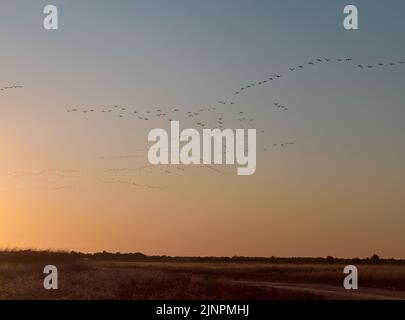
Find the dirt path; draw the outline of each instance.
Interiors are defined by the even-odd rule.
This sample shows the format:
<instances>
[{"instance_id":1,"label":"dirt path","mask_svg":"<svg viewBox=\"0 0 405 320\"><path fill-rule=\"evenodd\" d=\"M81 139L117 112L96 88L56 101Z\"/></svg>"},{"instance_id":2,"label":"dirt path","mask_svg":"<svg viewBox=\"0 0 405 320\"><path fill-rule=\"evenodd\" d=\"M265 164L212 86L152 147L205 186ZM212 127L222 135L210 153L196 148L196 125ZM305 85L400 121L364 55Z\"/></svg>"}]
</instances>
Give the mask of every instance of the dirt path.
<instances>
[{"instance_id":1,"label":"dirt path","mask_svg":"<svg viewBox=\"0 0 405 320\"><path fill-rule=\"evenodd\" d=\"M359 290L346 290L342 287L338 287L329 285L319 284L287 283L269 282L247 281L234 281L237 283L245 285L284 290L304 292L322 296L326 299L343 299L372 300L405 300L405 292L384 290L372 288L359 288Z\"/></svg>"}]
</instances>

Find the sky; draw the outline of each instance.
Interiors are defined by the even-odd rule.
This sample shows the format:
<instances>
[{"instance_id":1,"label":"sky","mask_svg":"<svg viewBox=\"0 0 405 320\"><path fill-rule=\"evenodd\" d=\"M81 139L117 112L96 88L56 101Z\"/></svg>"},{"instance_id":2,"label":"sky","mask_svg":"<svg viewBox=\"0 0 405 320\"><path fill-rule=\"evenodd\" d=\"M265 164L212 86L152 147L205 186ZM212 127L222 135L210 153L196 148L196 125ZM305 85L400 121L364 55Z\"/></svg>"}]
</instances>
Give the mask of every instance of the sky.
<instances>
[{"instance_id":1,"label":"sky","mask_svg":"<svg viewBox=\"0 0 405 320\"><path fill-rule=\"evenodd\" d=\"M2 0L0 6L0 87L21 85L25 88L1 91L0 97L0 248L46 248L85 251L139 251L149 254L181 255L316 256L366 257L376 253L385 257L405 257L405 187L404 100L405 66L398 62L405 59L405 4L402 0L380 1L350 1L359 8L359 30L346 31L343 27L345 1L256 0L252 1L120 0L50 1ZM167 118L154 116L165 111L184 128L198 128L195 122L202 121L212 128L221 116L227 128L257 128L257 172L251 176L236 176L236 167L149 167L147 158L148 132L154 128L170 128ZM58 7L60 29L50 32L43 28L43 7L51 3ZM240 87L272 77L277 73L283 76L270 84L254 86L235 96ZM186 112L199 113L198 120L186 117ZM276 104L287 106L288 110L279 109Z\"/></svg>"}]
</instances>

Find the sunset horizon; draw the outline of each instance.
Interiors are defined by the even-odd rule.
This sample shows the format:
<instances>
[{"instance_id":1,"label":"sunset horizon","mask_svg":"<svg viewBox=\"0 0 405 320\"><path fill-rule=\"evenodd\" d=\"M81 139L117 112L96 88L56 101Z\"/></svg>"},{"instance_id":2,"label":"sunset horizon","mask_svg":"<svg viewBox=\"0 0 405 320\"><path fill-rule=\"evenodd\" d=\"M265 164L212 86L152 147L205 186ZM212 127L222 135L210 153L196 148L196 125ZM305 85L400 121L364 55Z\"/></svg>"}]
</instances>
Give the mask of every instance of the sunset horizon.
<instances>
[{"instance_id":1,"label":"sunset horizon","mask_svg":"<svg viewBox=\"0 0 405 320\"><path fill-rule=\"evenodd\" d=\"M389 5L382 1L262 0L190 0L82 0L1 0L0 21L0 227L0 297L35 298L40 282L21 285L10 283L13 265L26 271L26 279L37 279L38 272L60 272L67 291L58 291L57 298L100 299L205 299L336 298L356 299L357 282L343 277L362 278L366 287L358 299L405 299L405 269L402 262L405 257L405 96L405 46L404 1L392 0ZM264 258L218 261L194 260L133 261L130 253L172 257L227 257ZM106 261L88 258L102 252L127 254L129 260L108 256ZM81 278L97 277L88 293L76 287ZM120 285L107 286L108 279L121 279ZM80 253L58 260L58 253ZM39 293L39 299L48 299L52 293ZM145 283L156 281L154 292ZM126 283L124 278L141 279ZM177 280L181 285L174 291Z\"/></svg>"}]
</instances>

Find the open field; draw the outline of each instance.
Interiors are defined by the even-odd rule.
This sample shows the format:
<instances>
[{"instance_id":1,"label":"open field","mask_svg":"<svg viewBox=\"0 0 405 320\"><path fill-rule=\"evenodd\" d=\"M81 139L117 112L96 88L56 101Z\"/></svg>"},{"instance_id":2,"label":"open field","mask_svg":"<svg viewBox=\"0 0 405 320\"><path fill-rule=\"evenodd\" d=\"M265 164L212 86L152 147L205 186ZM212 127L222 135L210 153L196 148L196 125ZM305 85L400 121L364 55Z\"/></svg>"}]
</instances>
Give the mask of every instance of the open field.
<instances>
[{"instance_id":1,"label":"open field","mask_svg":"<svg viewBox=\"0 0 405 320\"><path fill-rule=\"evenodd\" d=\"M62 261L55 263L59 271L59 290L47 291L43 288L43 262L24 263L0 261L0 299L405 299L405 265L359 265L359 290L350 292L343 289L343 265L333 264L280 264L258 263L225 263L213 262L205 263L195 262L191 263L179 262L126 262L94 261L81 259L77 261Z\"/></svg>"}]
</instances>

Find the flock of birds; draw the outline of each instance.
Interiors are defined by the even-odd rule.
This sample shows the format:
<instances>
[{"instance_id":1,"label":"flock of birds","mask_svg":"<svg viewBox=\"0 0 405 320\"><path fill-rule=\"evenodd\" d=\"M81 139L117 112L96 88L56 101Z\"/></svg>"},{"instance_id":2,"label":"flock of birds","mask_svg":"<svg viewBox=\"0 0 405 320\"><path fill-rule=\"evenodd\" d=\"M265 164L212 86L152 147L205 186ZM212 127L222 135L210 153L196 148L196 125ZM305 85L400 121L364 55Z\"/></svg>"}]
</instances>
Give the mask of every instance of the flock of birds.
<instances>
[{"instance_id":1,"label":"flock of birds","mask_svg":"<svg viewBox=\"0 0 405 320\"><path fill-rule=\"evenodd\" d=\"M405 65L405 60L401 60L394 62L371 64L363 65L365 64L353 64L353 59L348 57L344 58L338 58L334 59L330 58L319 58L309 61L305 64L288 67L288 72L291 73L303 70L317 65L335 62L340 63L351 63L352 65L362 69L369 69L386 66L391 67L399 65ZM155 109L150 109L142 114L142 111L136 110L131 110L138 120L149 121L152 117L161 118L165 118L169 121L171 121L177 117L180 110L179 108L167 109L165 110L159 108ZM117 105L98 111L94 108L73 108L67 109L67 112L79 112L85 114L89 114L97 112L113 114L120 118L128 116L127 112L129 108ZM284 74L275 73L263 79L249 83L234 91L234 95L236 96L258 87L271 84L284 77ZM197 111L187 111L185 115L189 118L197 118L203 113L217 110L217 108L225 106L236 106L236 101L219 100L216 107L202 108ZM290 109L285 105L281 104L278 102L274 102L273 104L275 108L281 111L287 111ZM243 122L253 122L254 118L247 118L243 116L243 112L239 111L240 116L238 121ZM224 123L224 117L217 117L217 128L222 128ZM196 122L195 125L201 127L206 127L206 123L202 122Z\"/></svg>"},{"instance_id":2,"label":"flock of birds","mask_svg":"<svg viewBox=\"0 0 405 320\"><path fill-rule=\"evenodd\" d=\"M95 113L112 115L119 118L132 118L139 121L164 120L169 122L175 120L185 120L192 121L194 126L200 128L222 129L231 124L230 121L247 124L256 121L253 117L248 116L245 111L235 109L231 110L223 110L216 106L200 108L200 109L192 111L185 111L184 109L176 108L165 109L159 108L153 108L140 111L142 110L116 105L110 107L101 109L91 108L73 108L65 110L67 113L90 114L95 114ZM275 102L275 106L281 110L287 111L289 109L285 106Z\"/></svg>"},{"instance_id":3,"label":"flock of birds","mask_svg":"<svg viewBox=\"0 0 405 320\"><path fill-rule=\"evenodd\" d=\"M9 90L18 89L23 89L24 87L25 86L18 85L14 85L12 86L8 86L2 87L1 86L0 91L4 92Z\"/></svg>"},{"instance_id":4,"label":"flock of birds","mask_svg":"<svg viewBox=\"0 0 405 320\"><path fill-rule=\"evenodd\" d=\"M92 108L70 108L65 111L69 113L78 113L87 114L100 113L113 115L119 118L127 118L131 116L136 119L142 121L149 121L155 119L164 119L168 121L186 119L194 120L193 125L199 128L223 129L230 126L231 122L247 126L257 120L253 117L248 115L246 111L237 108L237 103L235 99L240 95L256 88L274 83L288 74L301 71L312 68L317 65L323 65L333 63L341 63L350 64L354 67L371 69L377 67L403 65L405 64L405 60L400 60L396 62L380 63L369 65L355 64L352 58L348 57L342 58L318 58L295 66L291 66L286 69L286 73L275 73L263 79L246 84L234 91L234 98L231 100L218 100L215 106L207 107L192 111L185 111L177 107L162 109L164 108L151 108L143 111L118 105L102 109ZM287 105L276 101L272 105L276 110L283 111L287 111L290 109ZM285 142L270 145L273 147L284 147L296 144L292 142ZM259 133L264 133L264 130L260 130ZM264 148L263 151L268 151L268 148Z\"/></svg>"},{"instance_id":5,"label":"flock of birds","mask_svg":"<svg viewBox=\"0 0 405 320\"><path fill-rule=\"evenodd\" d=\"M281 74L278 73L267 76L266 78L256 81L247 84L236 90L235 89L234 95L239 95L248 91L254 88L262 86L269 85L284 77L285 76ZM292 66L288 67L288 72L295 72L303 70L314 66L320 64L335 62L344 63L348 63L352 62L352 58L339 58L335 59L327 58L317 58L317 59L310 61L305 64L301 64L296 66Z\"/></svg>"},{"instance_id":6,"label":"flock of birds","mask_svg":"<svg viewBox=\"0 0 405 320\"><path fill-rule=\"evenodd\" d=\"M240 110L237 106L237 97L259 87L268 86L278 81L286 75L312 68L317 65L336 63L342 63L349 64L359 69L378 69L384 67L392 67L405 65L405 60L401 60L393 62L382 62L374 64L358 64L354 63L352 58L345 58L318 58L299 65L287 67L285 74L275 73L257 81L247 83L234 91L232 99L226 100L219 100L211 106L197 109L192 111L183 109L178 107L166 108L162 108L158 107L146 109L136 109L124 106L118 105L102 108L85 108L73 107L66 110L67 113L72 113L85 115L89 115L98 113L112 116L120 118L130 118L142 121L159 120L169 121L185 119L192 122L195 126L200 128L221 129L228 127L232 127L231 124L239 123L247 126L257 120L253 117L248 115L245 109ZM227 174L232 172L218 169L217 167L204 165L188 166L147 166L132 169L128 168L109 169L104 172L120 172L141 171L149 173L156 173L157 169L160 173L169 174L191 170L195 168L203 169L218 173ZM127 180L109 180L97 179L101 182L127 184L137 187L156 188L160 188L160 186L155 186L135 183L133 179ZM142 150L141 154L117 156L105 157L101 157L102 160L108 160L130 158L143 158L147 152L147 149L138 149L137 152ZM275 101L271 106L275 109L281 111L288 111L289 107L285 104ZM295 145L294 142L288 141L280 143L274 143L269 146L283 148ZM21 89L25 87L18 85L14 85L0 88L1 92L16 89ZM262 150L266 153L271 148L267 147ZM233 151L224 149L223 154ZM264 134L266 130L259 130L260 133ZM76 176L79 178L84 178L84 176Z\"/></svg>"},{"instance_id":7,"label":"flock of birds","mask_svg":"<svg viewBox=\"0 0 405 320\"><path fill-rule=\"evenodd\" d=\"M132 167L112 168L100 169L78 170L72 170L50 169L34 172L12 172L5 174L0 174L0 177L12 179L18 178L33 177L41 183L40 189L53 190L72 189L76 188L83 189L83 184L77 185L72 182L80 180L95 183L113 185L124 185L135 188L154 189L165 189L172 188L172 186L167 186L151 184L140 182L140 173L162 175L172 175L188 171L201 170L218 174L234 174L234 172L223 170L211 165L179 166L167 165L153 166L152 164L139 167L131 168ZM27 188L16 188L0 189L0 193L11 192L33 189L37 190L38 188L31 187ZM55 180L64 184L58 184L53 186L43 187L43 180L50 184L55 184Z\"/></svg>"},{"instance_id":8,"label":"flock of birds","mask_svg":"<svg viewBox=\"0 0 405 320\"><path fill-rule=\"evenodd\" d=\"M306 62L308 63L288 67L288 73L298 72L307 69L311 68L317 65L325 64L329 64L333 62L338 63L342 63L351 64L356 67L362 69L369 69L385 67L394 67L400 65L405 65L405 60L394 61L390 62L382 62L375 64L359 64L355 65L352 58L347 57L345 58L334 58L336 59L328 58L319 58ZM235 90L234 95L236 96L245 93L251 89L271 84L284 77L282 76L284 75L276 73L269 76L263 79L249 83ZM225 104L228 103L225 101L221 101Z\"/></svg>"},{"instance_id":9,"label":"flock of birds","mask_svg":"<svg viewBox=\"0 0 405 320\"><path fill-rule=\"evenodd\" d=\"M362 68L366 68L370 69L374 68L387 66L389 67L393 67L397 65L397 64L402 65L404 65L405 64L405 60L401 60L397 62L381 63L383 62L372 65L368 65L358 64L357 67Z\"/></svg>"}]
</instances>

